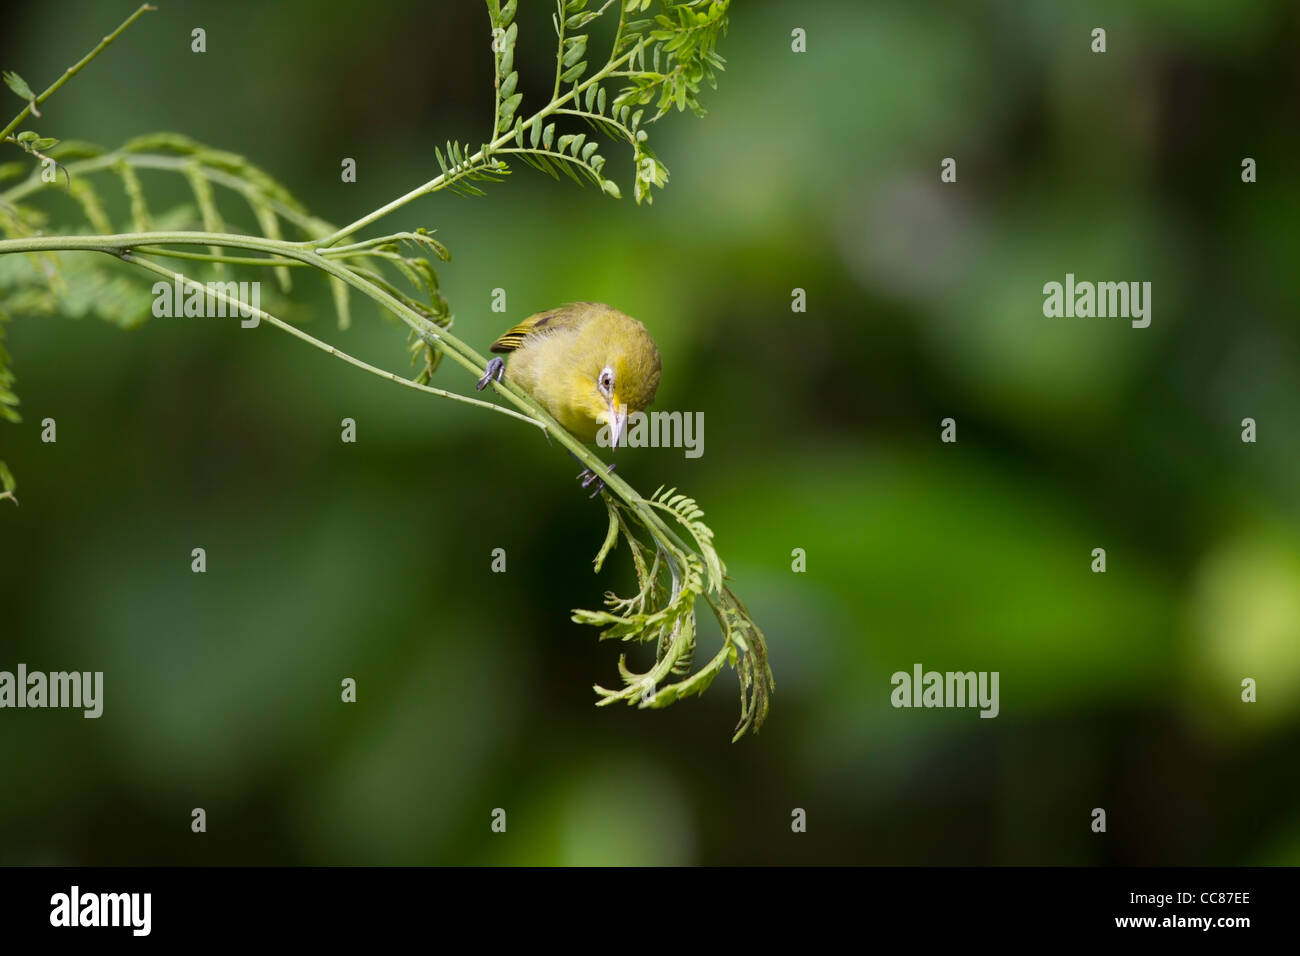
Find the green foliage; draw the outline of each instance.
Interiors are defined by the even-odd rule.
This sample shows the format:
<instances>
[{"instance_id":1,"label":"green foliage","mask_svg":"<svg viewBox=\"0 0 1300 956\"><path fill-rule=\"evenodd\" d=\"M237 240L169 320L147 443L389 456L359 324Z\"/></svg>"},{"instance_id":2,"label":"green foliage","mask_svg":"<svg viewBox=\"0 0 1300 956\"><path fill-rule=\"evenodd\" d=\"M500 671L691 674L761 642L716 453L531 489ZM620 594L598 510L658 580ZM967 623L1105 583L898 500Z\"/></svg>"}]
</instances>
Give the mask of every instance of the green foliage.
<instances>
[{"instance_id":1,"label":"green foliage","mask_svg":"<svg viewBox=\"0 0 1300 956\"><path fill-rule=\"evenodd\" d=\"M446 151L439 147L435 147L435 156L441 172L444 187L460 195L471 196L484 195L484 191L472 185L473 182L500 182L510 171L504 163L482 159L469 153L470 145L449 141L446 145Z\"/></svg>"},{"instance_id":2,"label":"green foliage","mask_svg":"<svg viewBox=\"0 0 1300 956\"><path fill-rule=\"evenodd\" d=\"M415 198L444 189L467 195L483 193L476 183L498 182L511 171L503 156L515 155L553 175L591 181L616 198L620 187L606 176L597 136L558 128L559 123L582 119L594 133L630 144L635 162L635 198L648 203L668 172L649 148L646 127L676 106L700 114L699 89L723 64L714 47L726 27L727 0L661 0L654 18L628 19L647 12L651 0L623 0L609 54L593 73L589 30L616 2L589 9L589 0L558 0L553 22L557 35L556 75L549 103L526 119L518 114L523 98L514 64L517 0L487 0L495 54L493 139L475 152L457 140L435 149L436 178L341 229L312 216L270 175L237 154L216 150L170 132L138 138L109 154L89 144L47 141L27 131L8 138L27 151L63 164L71 196L94 235L50 236L46 213L24 203L51 185L38 169L0 194L0 294L15 313L95 314L128 328L149 315L147 288L120 271L123 261L159 278L178 274L156 259L177 258L194 263L194 269L271 268L285 293L291 289L291 267L326 273L343 330L350 324L349 291L358 290L409 326L412 360L423 365L413 381L398 379L294 328L264 309L262 319L360 368L411 387L514 416L540 427L603 478L610 524L595 565L598 571L620 537L628 544L640 587L630 599L607 594L605 611L574 611L574 621L602 627L601 638L655 644L655 664L637 673L620 657L623 690L596 689L604 705L620 699L654 709L705 690L727 664L737 669L740 681L741 715L734 739L759 728L767 715L773 683L763 635L725 582L725 570L696 501L671 489L643 499L509 380L492 387L523 413L427 385L441 359L448 356L478 376L485 359L450 333L453 318L430 257L448 261L448 251L425 228L348 243L353 234ZM183 176L195 204L158 216L148 207L145 172ZM698 601L705 601L720 624L724 646L694 673ZM128 201L134 233L116 235L100 190L101 178L116 179ZM254 215L256 231L227 225L218 196L237 192ZM7 354L0 348L0 414L16 418ZM53 253L70 249L105 252L103 259L83 256L66 263ZM282 224L302 234L298 242L282 239ZM188 289L201 285L191 273L180 279ZM15 178L10 164L0 167L0 180ZM12 132L37 100L4 131Z\"/></svg>"},{"instance_id":3,"label":"green foliage","mask_svg":"<svg viewBox=\"0 0 1300 956\"><path fill-rule=\"evenodd\" d=\"M713 532L702 520L703 512L691 497L660 488L645 503L670 518L690 536L695 548L682 547L678 541L654 538L648 545L643 536L654 531L639 514L607 495L609 530L594 563L598 572L621 537L626 543L635 567L639 590L627 599L606 591L606 611L574 610L573 621L603 628L599 639L655 643L655 664L647 671L635 672L628 667L625 653L617 663L625 687L614 691L595 684L601 707L619 700L644 708L663 708L683 697L703 693L726 664L737 668L740 678L741 717L732 740L760 727L767 715L774 686L763 635L735 594L725 584L725 568L712 542ZM696 599L704 599L719 622L723 636L723 648L703 667L691 674L696 648ZM683 679L665 683L672 675Z\"/></svg>"},{"instance_id":4,"label":"green foliage","mask_svg":"<svg viewBox=\"0 0 1300 956\"><path fill-rule=\"evenodd\" d=\"M627 24L629 36L638 36L635 63L637 69L628 78L628 82L615 101L615 106L648 106L653 103L656 111L651 121L657 120L675 106L680 111L688 109L701 116L706 113L699 99L701 85L706 82L716 89L716 73L724 68L726 62L715 50L727 27L727 3L716 0L689 0L674 4L663 3L664 11L650 20L637 20ZM627 8L641 14L650 8L652 0L628 0ZM651 51L647 68L646 49Z\"/></svg>"},{"instance_id":5,"label":"green foliage","mask_svg":"<svg viewBox=\"0 0 1300 956\"><path fill-rule=\"evenodd\" d=\"M527 118L516 117L522 98L514 65L517 26L513 21L516 4L488 0L496 54L496 105L493 142L485 145L479 155L484 163L512 154L557 179L561 173L579 183L587 180L617 199L622 195L618 183L604 173L606 163L598 140L556 128L565 118L577 118L609 140L626 143L632 148L634 195L637 202L653 202L653 188L665 187L669 171L650 147L647 127L675 107L704 115L699 93L704 82L716 88L716 75L726 63L715 49L727 26L728 0L620 0L613 41L603 64L594 72L590 71L591 28L617 1L609 0L599 7L589 8L591 0L558 0L552 19L557 38L555 79L550 103ZM647 17L653 3L659 12Z\"/></svg>"},{"instance_id":6,"label":"green foliage","mask_svg":"<svg viewBox=\"0 0 1300 956\"><path fill-rule=\"evenodd\" d=\"M36 106L36 97L24 79L15 72L5 71L0 75L11 91L28 103L33 115L39 118L41 114Z\"/></svg>"},{"instance_id":7,"label":"green foliage","mask_svg":"<svg viewBox=\"0 0 1300 956\"><path fill-rule=\"evenodd\" d=\"M284 228L311 239L333 232L334 225L311 216L282 184L241 155L212 148L175 133L157 133L134 138L112 153L86 142L60 142L50 153L68 173L69 193L81 210L86 225L99 235L116 232L108 215L105 190L115 178L129 201L132 229L137 232L197 229L218 233L228 228L218 204L218 190L237 195L251 213L257 228L246 233L281 241ZM95 316L127 329L149 319L153 278L122 269L109 260L30 253L25 256L0 257L0 295L9 314ZM438 290L438 276L426 256L429 252L446 262L450 254L425 229L372 243L362 243L347 254L354 262L385 266L411 285L414 295L403 292L372 268L359 270L435 325L450 328L451 316L447 301ZM9 238L27 237L50 228L46 212L22 202L50 188L36 168L21 182L0 193L0 233ZM161 174L182 176L190 187L195 204L181 204L156 215L149 209L143 177ZM330 286L341 328L347 328L351 315L348 284L331 277ZM420 342L414 347L425 364L415 380L426 383L439 362L437 354ZM277 264L272 271L282 294L292 291L291 268ZM22 163L0 165L0 181L22 174ZM221 247L210 248L214 273L226 265ZM0 350L0 382L9 373L6 353ZM271 299L271 306L280 311L292 310L287 302ZM402 249L414 249L417 255L403 255Z\"/></svg>"},{"instance_id":8,"label":"green foliage","mask_svg":"<svg viewBox=\"0 0 1300 956\"><path fill-rule=\"evenodd\" d=\"M0 256L0 301L5 302L0 316L38 315L74 318L94 317L124 329L136 328L149 317L152 298L148 284L127 270L107 268L97 260L88 256L60 257L43 254L33 254L25 256ZM8 356L0 350L0 384L11 374L5 366Z\"/></svg>"},{"instance_id":9,"label":"green foliage","mask_svg":"<svg viewBox=\"0 0 1300 956\"><path fill-rule=\"evenodd\" d=\"M28 130L4 138L5 142L14 144L36 158L46 162L54 162L46 152L59 144L59 140L48 137L42 137L36 132ZM67 170L56 162L55 167L67 174Z\"/></svg>"}]
</instances>

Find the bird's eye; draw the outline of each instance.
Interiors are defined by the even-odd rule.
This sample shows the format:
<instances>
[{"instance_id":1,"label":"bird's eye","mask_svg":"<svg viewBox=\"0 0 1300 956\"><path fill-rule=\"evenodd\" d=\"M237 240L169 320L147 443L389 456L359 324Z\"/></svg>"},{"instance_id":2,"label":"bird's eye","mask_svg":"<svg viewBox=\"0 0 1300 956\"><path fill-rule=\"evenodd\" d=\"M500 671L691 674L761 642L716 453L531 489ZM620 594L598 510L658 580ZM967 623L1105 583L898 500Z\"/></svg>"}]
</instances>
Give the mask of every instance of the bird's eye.
<instances>
[{"instance_id":1,"label":"bird's eye","mask_svg":"<svg viewBox=\"0 0 1300 956\"><path fill-rule=\"evenodd\" d=\"M612 392L614 385L614 376L612 370L606 366L601 372L598 379L598 385L601 391L608 395Z\"/></svg>"}]
</instances>

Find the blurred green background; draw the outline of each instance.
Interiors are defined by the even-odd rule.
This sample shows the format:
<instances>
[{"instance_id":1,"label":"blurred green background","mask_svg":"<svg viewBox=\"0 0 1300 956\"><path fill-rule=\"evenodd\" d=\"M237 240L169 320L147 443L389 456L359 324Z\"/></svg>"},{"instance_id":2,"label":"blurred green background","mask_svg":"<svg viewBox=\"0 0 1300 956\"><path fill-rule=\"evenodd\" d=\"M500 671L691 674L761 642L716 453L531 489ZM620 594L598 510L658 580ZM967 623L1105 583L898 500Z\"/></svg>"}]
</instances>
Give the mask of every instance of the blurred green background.
<instances>
[{"instance_id":1,"label":"blurred green background","mask_svg":"<svg viewBox=\"0 0 1300 956\"><path fill-rule=\"evenodd\" d=\"M1295 864L1300 861L1300 341L1297 8L1293 2L742 2L721 50L729 62L705 119L673 114L651 132L672 179L649 208L520 168L481 199L440 194L394 214L380 228L434 227L455 258L440 270L460 335L481 350L511 321L570 299L604 300L647 322L664 352L658 408L705 412L704 457L666 448L619 451L619 472L642 491L678 484L702 504L736 588L768 635L778 694L760 736L729 743L737 705L734 673L664 712L594 707L590 684L615 682L618 650L568 618L629 578L623 549L599 578L590 571L606 518L575 486L573 462L520 423L383 383L267 327L159 319L129 333L93 319L16 317L7 327L25 423L0 426L0 455L18 475L20 508L0 502L0 668L104 670L106 712L0 711L0 863L556 864L611 863ZM492 104L489 30L479 2L162 2L45 107L41 133L111 145L162 128L250 156L324 218L343 224L432 176L434 143L484 138ZM41 89L135 7L134 2L9 2L0 13L0 63ZM297 295L306 329L370 361L407 374L404 330L359 302L351 330L338 332L324 282L303 275ZM1152 323L1042 317L1042 285L1069 272L1083 279L1152 281ZM925 669L1000 671L1001 714L891 708L891 673ZM548 88L554 59L548 3L523 0L518 55L527 114ZM611 146L609 168L630 197L630 157ZM471 378L448 362L433 384L467 391ZM1089 52L1092 27L1108 29L1108 53ZM957 158L958 183L940 184L939 162ZM341 678L358 680L358 703L339 702ZM190 808L207 810L208 833L190 833ZM67 200L48 195L42 207L71 222ZM357 159L358 183L340 183L341 158ZM1258 703L1240 702L1242 677L1258 680ZM190 29L207 30L207 54L190 53ZM1241 183L1242 157L1258 160L1259 182ZM1091 808L1107 809L1108 833L1090 832ZM341 418L358 421L356 445L339 441ZM1092 548L1107 549L1108 573L1090 573ZM208 573L190 573L193 547L207 549ZM58 444L39 441L43 418L57 419ZM938 441L946 416L958 421L957 444ZM1258 421L1258 443L1240 441L1243 417ZM492 289L506 289L508 314L490 311ZM808 833L791 833L792 809L807 810ZM791 53L792 28L807 30L807 53ZM808 313L791 313L793 288L807 290ZM489 831L495 807L508 811L507 833ZM807 572L791 572L791 549L806 549ZM507 550L508 573L489 570L496 547Z\"/></svg>"}]
</instances>

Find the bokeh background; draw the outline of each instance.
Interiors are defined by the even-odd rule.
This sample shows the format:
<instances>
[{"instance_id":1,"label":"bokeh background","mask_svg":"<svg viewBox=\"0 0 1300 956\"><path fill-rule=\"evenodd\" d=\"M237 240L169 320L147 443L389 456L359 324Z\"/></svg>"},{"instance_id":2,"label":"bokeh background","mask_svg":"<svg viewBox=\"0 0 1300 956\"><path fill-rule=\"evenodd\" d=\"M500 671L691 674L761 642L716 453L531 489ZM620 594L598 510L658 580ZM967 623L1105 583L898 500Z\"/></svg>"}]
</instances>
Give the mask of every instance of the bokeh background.
<instances>
[{"instance_id":1,"label":"bokeh background","mask_svg":"<svg viewBox=\"0 0 1300 956\"><path fill-rule=\"evenodd\" d=\"M0 426L0 455L18 476L20 508L0 502L0 668L104 670L106 712L0 711L0 863L535 864L636 863L1279 864L1300 862L1300 342L1297 9L1293 2L741 2L721 50L729 65L703 119L673 114L652 131L672 181L646 208L524 168L477 199L441 194L395 214L382 228L434 227L455 258L439 271L461 335L481 350L511 321L570 299L605 300L646 321L665 356L658 408L705 412L704 457L669 449L618 453L619 472L644 492L676 484L700 499L736 588L769 637L778 693L762 734L733 745L735 674L661 713L593 706L592 682L615 683L618 650L568 618L629 578L622 550L599 578L589 563L605 532L604 509L577 490L572 461L522 424L381 382L267 327L156 319L128 332L94 319L16 317L7 327L25 423ZM489 33L479 2L163 2L45 106L42 134L108 145L163 128L250 156L326 220L344 223L432 176L434 143L484 138L491 106ZM41 89L135 7L132 2L8 2L0 13L0 62ZM407 368L404 330L359 302L351 330L338 331L324 282L303 277L293 317L338 346L399 372ZM890 674L912 668L999 671L1002 712L892 709ZM1153 282L1153 323L1043 317L1041 287L1064 277ZM523 0L518 54L527 111L549 87L554 58L547 3ZM631 158L610 147L610 167L630 197ZM471 378L448 363L434 384L465 391ZM958 183L940 184L940 160L958 159ZM1092 27L1108 29L1108 53L1089 52ZM341 158L358 160L358 183L340 183ZM358 680L358 703L340 703L341 678ZM207 574L190 572L191 548L207 549ZM208 833L190 833L192 807L207 810ZM207 54L189 52L193 27L207 29ZM959 442L940 444L940 419L952 416ZM341 418L358 421L358 443L340 442ZM73 223L67 201L51 195L43 207ZM1240 702L1242 678L1258 680L1258 703ZM57 419L58 444L39 441L44 417ZM1107 809L1108 833L1090 832L1093 807ZM1108 573L1091 573L1092 548L1107 549ZM1244 156L1258 160L1258 183L1241 183ZM1241 442L1242 418L1257 420L1258 443ZM807 810L808 833L791 833L792 809ZM495 807L508 811L507 833L489 831ZM507 315L489 310L496 287L507 290ZM246 212L223 198L231 222L251 227ZM807 290L808 312L791 312L793 288ZM791 52L793 28L807 30L807 53ZM507 550L507 573L490 572L495 547ZM806 549L807 572L792 572L792 549Z\"/></svg>"}]
</instances>

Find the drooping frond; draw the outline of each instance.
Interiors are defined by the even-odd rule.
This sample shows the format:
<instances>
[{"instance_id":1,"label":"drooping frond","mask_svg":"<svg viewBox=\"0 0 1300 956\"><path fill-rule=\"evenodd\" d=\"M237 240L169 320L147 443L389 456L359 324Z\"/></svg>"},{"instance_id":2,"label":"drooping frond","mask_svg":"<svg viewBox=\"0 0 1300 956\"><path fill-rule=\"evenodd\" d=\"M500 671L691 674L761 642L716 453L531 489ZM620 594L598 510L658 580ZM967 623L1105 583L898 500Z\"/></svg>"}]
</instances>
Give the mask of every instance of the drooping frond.
<instances>
[{"instance_id":1,"label":"drooping frond","mask_svg":"<svg viewBox=\"0 0 1300 956\"><path fill-rule=\"evenodd\" d=\"M764 635L725 582L725 569L712 543L714 533L703 521L703 512L693 499L672 489L660 489L644 503L674 520L688 534L696 547L683 546L674 536L662 534L635 509L606 494L609 523L607 533L594 563L598 572L620 539L625 541L633 559L639 590L625 599L607 591L604 610L574 610L573 621L602 628L599 639L655 644L655 664L640 673L628 667L626 654L619 656L618 667L624 686L617 690L595 685L600 707L620 700L644 708L662 708L683 697L704 692L727 664L737 671L740 687L741 714L733 739L760 728L766 718L774 685ZM723 645L706 664L692 673L697 647L697 600L703 600L719 622Z\"/></svg>"}]
</instances>

